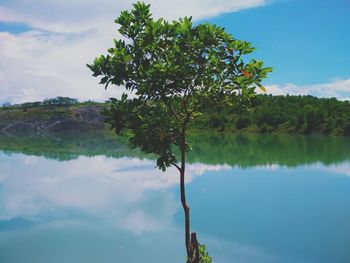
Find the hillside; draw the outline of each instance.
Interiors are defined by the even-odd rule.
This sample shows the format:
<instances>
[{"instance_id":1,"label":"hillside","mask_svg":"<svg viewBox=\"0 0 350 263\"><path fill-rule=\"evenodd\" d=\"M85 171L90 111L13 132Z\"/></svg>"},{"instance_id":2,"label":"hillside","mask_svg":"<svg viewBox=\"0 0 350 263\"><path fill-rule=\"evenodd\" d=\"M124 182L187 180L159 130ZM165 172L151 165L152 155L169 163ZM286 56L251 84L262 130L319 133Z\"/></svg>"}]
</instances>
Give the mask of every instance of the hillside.
<instances>
[{"instance_id":1,"label":"hillside","mask_svg":"<svg viewBox=\"0 0 350 263\"><path fill-rule=\"evenodd\" d=\"M349 135L350 135L350 105L349 101L340 101L334 98L318 98L311 96L284 96L258 95L252 100L251 104L243 108L237 102L231 109L220 107L211 108L209 104L203 113L192 126L195 128L203 129L234 130L245 132L278 133L301 134Z\"/></svg>"},{"instance_id":2,"label":"hillside","mask_svg":"<svg viewBox=\"0 0 350 263\"><path fill-rule=\"evenodd\" d=\"M0 134L11 135L31 134L40 135L46 133L52 133L69 132L76 133L84 131L101 130L105 128L105 126L101 112L103 106L98 104L94 105L79 104L65 105L32 105L24 104L12 106L9 106L0 110Z\"/></svg>"},{"instance_id":3,"label":"hillside","mask_svg":"<svg viewBox=\"0 0 350 263\"><path fill-rule=\"evenodd\" d=\"M322 99L309 96L281 96L259 95L252 100L251 104L242 108L242 103L238 102L231 108L216 107L207 106L191 126L192 130L209 130L270 133L309 134L321 134L343 136L350 136L350 103L346 101L339 101L334 98ZM0 108L0 133L9 135L18 134L35 134L65 132L74 132L102 130L106 129L102 109L108 105L101 103L90 102L80 103L74 99L58 97L41 102L27 103L16 105L7 105Z\"/></svg>"}]
</instances>

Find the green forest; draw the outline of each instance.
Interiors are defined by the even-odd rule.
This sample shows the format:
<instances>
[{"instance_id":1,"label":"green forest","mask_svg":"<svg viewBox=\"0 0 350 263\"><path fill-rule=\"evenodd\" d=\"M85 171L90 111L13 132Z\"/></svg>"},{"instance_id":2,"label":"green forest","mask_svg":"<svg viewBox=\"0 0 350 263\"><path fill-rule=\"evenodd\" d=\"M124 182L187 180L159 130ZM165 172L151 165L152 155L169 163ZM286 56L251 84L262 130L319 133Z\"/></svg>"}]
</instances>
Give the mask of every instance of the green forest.
<instances>
[{"instance_id":1,"label":"green forest","mask_svg":"<svg viewBox=\"0 0 350 263\"><path fill-rule=\"evenodd\" d=\"M318 98L311 96L289 96L258 95L251 100L250 104L242 108L241 103L237 103L231 108L217 106L215 107L207 107L204 114L194 123L193 128L203 129L232 130L248 131L266 133L312 134L341 135L350 135L350 105L349 101L340 101L334 98Z\"/></svg>"},{"instance_id":2,"label":"green forest","mask_svg":"<svg viewBox=\"0 0 350 263\"><path fill-rule=\"evenodd\" d=\"M251 99L248 105L237 101L231 108L220 106L211 107L209 102L202 114L192 123L191 129L195 130L206 130L229 131L271 133L308 134L343 135L350 136L350 105L349 101L340 101L334 98L319 98L311 96L284 96L258 95ZM42 102L31 102L13 105L7 103L0 107L0 111L4 111L11 110L13 115L13 110L17 110L17 115L23 115L29 109L35 109L43 107L62 113L68 107L93 106L108 107L108 101L104 104L90 101L84 102L79 102L75 99L64 97L57 97L52 99L48 99ZM29 112L35 114L41 114L42 111L33 111Z\"/></svg>"}]
</instances>

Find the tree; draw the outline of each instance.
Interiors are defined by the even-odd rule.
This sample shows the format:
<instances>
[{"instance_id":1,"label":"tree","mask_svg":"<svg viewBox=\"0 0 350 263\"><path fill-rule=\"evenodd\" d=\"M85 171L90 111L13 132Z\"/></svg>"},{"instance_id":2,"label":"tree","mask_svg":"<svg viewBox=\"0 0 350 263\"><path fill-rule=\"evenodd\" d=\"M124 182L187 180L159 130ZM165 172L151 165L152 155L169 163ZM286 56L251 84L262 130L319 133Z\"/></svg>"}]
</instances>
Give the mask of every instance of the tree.
<instances>
[{"instance_id":1,"label":"tree","mask_svg":"<svg viewBox=\"0 0 350 263\"><path fill-rule=\"evenodd\" d=\"M255 50L250 43L236 39L231 35L225 32L224 28L210 24L193 25L191 17L185 17L176 21L169 22L161 18L157 20L153 19L150 10L150 6L138 1L131 11L123 11L115 21L119 26L118 32L123 35L124 39L114 40L114 47L108 49L108 54L99 56L92 64L87 65L92 71L94 77L103 76L99 84L104 84L106 89L110 84L124 87L132 96L123 93L121 99L111 98L108 113L108 120L118 134L128 131L131 145L138 148L147 153L154 153L157 157L157 166L164 171L171 166L177 167L180 175L180 187L181 201L185 216L185 245L188 258L195 258L199 263L196 234L190 232L190 209L186 201L185 188L185 177L186 153L191 149L187 141L188 126L191 121L200 115L208 105L222 105L231 106L238 96L242 105L246 105L250 98L254 96L256 87L263 88L260 83L272 68L264 68L262 61L251 59L248 64L243 61L242 56ZM178 148L179 155L175 154Z\"/></svg>"},{"instance_id":2,"label":"tree","mask_svg":"<svg viewBox=\"0 0 350 263\"><path fill-rule=\"evenodd\" d=\"M4 102L2 105L3 108L7 108L11 107L11 103L9 102Z\"/></svg>"},{"instance_id":3,"label":"tree","mask_svg":"<svg viewBox=\"0 0 350 263\"><path fill-rule=\"evenodd\" d=\"M58 107L65 106L70 106L78 103L78 100L73 98L66 97L62 97L58 96L58 97L47 99L46 98L43 102L43 105L48 106L60 106Z\"/></svg>"}]
</instances>

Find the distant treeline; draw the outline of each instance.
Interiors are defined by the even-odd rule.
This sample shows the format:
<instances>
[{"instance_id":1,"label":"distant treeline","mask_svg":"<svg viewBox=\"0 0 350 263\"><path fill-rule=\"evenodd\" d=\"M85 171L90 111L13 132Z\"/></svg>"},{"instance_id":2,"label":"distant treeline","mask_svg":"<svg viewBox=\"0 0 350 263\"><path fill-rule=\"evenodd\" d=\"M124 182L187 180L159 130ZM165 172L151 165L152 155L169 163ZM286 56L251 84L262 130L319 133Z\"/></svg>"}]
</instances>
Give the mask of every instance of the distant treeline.
<instances>
[{"instance_id":1,"label":"distant treeline","mask_svg":"<svg viewBox=\"0 0 350 263\"><path fill-rule=\"evenodd\" d=\"M12 104L8 102L4 103L3 102L2 109L27 109L45 106L66 107L79 104L99 104L97 103L92 101L88 101L80 103L77 99L73 98L66 97L62 97L58 96L58 97L46 99L42 101L30 102L28 102L20 104Z\"/></svg>"},{"instance_id":2,"label":"distant treeline","mask_svg":"<svg viewBox=\"0 0 350 263\"><path fill-rule=\"evenodd\" d=\"M194 128L205 129L255 131L265 133L273 132L299 134L309 134L313 133L339 135L350 135L350 105L349 101L340 101L334 98L318 98L311 96L283 96L259 95L252 99L250 106L245 108L239 107L240 103L237 103L238 107L229 108L219 107L212 108L208 107L205 113L194 123Z\"/></svg>"},{"instance_id":3,"label":"distant treeline","mask_svg":"<svg viewBox=\"0 0 350 263\"><path fill-rule=\"evenodd\" d=\"M334 98L318 98L311 96L284 96L258 95L252 99L250 105L243 107L239 101L230 108L218 105L212 107L208 104L203 113L192 124L192 129L207 130L234 131L250 132L273 133L308 134L316 133L320 134L341 135L350 135L350 101L340 101ZM38 102L29 102L21 104L12 105L5 102L0 110L13 109L19 109L26 110L31 108L44 107L61 107L95 105L101 105L103 104L91 101L82 102L68 97L57 97Z\"/></svg>"}]
</instances>

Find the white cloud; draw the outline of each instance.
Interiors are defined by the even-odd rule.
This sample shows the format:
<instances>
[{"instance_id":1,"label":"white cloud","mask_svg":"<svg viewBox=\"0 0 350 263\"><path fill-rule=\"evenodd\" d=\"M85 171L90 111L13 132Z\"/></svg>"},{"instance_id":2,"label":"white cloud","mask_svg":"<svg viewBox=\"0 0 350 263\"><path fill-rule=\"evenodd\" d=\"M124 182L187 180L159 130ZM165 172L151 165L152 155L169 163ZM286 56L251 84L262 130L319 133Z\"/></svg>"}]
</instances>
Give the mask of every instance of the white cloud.
<instances>
[{"instance_id":1,"label":"white cloud","mask_svg":"<svg viewBox=\"0 0 350 263\"><path fill-rule=\"evenodd\" d=\"M74 1L58 0L14 0L0 6L0 22L14 22L23 23L35 29L31 31L16 35L6 32L0 32L0 102L10 101L16 103L39 100L56 96L67 96L85 100L89 99L98 100L104 100L110 97L117 97L122 93L119 89L110 87L106 92L98 83L98 79L91 77L91 72L86 68L85 64L90 62L98 55L105 52L112 44L112 39L116 37L116 27L113 22L121 10L130 9L132 1L110 0L78 0ZM241 9L264 5L268 0L194 0L190 1L186 0L174 1L166 0L150 0L152 11L156 17L164 17L168 19L191 15L196 19L217 15L221 13L237 11Z\"/></svg>"},{"instance_id":2,"label":"white cloud","mask_svg":"<svg viewBox=\"0 0 350 263\"><path fill-rule=\"evenodd\" d=\"M115 96L119 93L116 88L110 87L106 93L102 86L97 85L98 79L91 77L91 73L85 64L91 62L98 52L106 49L112 38L106 39L102 35L95 39L92 33L87 33L79 35L56 34L46 33L38 31L32 31L17 35L15 35L5 32L0 33L0 91L2 95L0 100L8 100L14 102L19 102L41 100L45 98L57 96L66 96L78 98L82 100L92 99L103 100L111 96Z\"/></svg>"},{"instance_id":3,"label":"white cloud","mask_svg":"<svg viewBox=\"0 0 350 263\"><path fill-rule=\"evenodd\" d=\"M346 176L350 177L350 162L348 161L347 161L340 164L333 164L326 166L321 165L323 164L317 164L313 166L314 169L324 171L325 169L328 173L339 176Z\"/></svg>"},{"instance_id":4,"label":"white cloud","mask_svg":"<svg viewBox=\"0 0 350 263\"><path fill-rule=\"evenodd\" d=\"M5 22L15 22L19 20L18 18L7 9L1 6L0 7L0 21Z\"/></svg>"},{"instance_id":5,"label":"white cloud","mask_svg":"<svg viewBox=\"0 0 350 263\"><path fill-rule=\"evenodd\" d=\"M293 95L311 95L319 97L334 97L343 100L350 100L350 79L343 80L336 80L332 82L322 84L304 85L297 85L290 83L279 85L266 85L267 92L276 95L284 95L288 94Z\"/></svg>"},{"instance_id":6,"label":"white cloud","mask_svg":"<svg viewBox=\"0 0 350 263\"><path fill-rule=\"evenodd\" d=\"M202 1L194 0L191 1L187 0L180 0L176 1L166 0L168 1L160 0L150 0L146 2L150 2L152 6L155 14L157 16L165 17L169 19L176 19L179 17L188 16L192 16L196 20L207 17L212 17L224 13L233 12L248 8L254 7L261 6L268 2L265 0L212 0L200 0Z\"/></svg>"},{"instance_id":7,"label":"white cloud","mask_svg":"<svg viewBox=\"0 0 350 263\"><path fill-rule=\"evenodd\" d=\"M45 211L49 211L54 215L73 210L93 217L97 215L101 219L112 222L117 226L137 234L147 231L154 231L166 227L181 204L170 192L161 190L179 186L179 174L175 168L167 170L166 174L155 168L154 160L143 160L136 158L121 158L117 159L98 156L92 158L86 157L80 157L75 160L60 162L39 157L16 154L9 156L0 153L0 181L1 185L0 198L0 220L9 219L17 217L34 217ZM187 169L186 183L191 182L194 178L202 175L206 172L229 169L229 166L197 164L188 164ZM154 209L148 210L146 203L154 203ZM156 195L146 195L151 191L155 191ZM25 171L31 171L27 177ZM152 200L147 199L152 196Z\"/></svg>"},{"instance_id":8,"label":"white cloud","mask_svg":"<svg viewBox=\"0 0 350 263\"><path fill-rule=\"evenodd\" d=\"M58 0L13 0L0 9L0 21L15 21L22 22L34 27L52 31L66 32L69 31L84 30L98 27L107 22L108 27L121 10L130 9L132 3L137 1L107 0L78 0L74 1ZM169 0L149 0L144 2L151 3L152 12L155 17L164 17L167 19L174 19L185 16L192 16L196 19L213 16L223 13L232 12L247 8L259 6L266 4L268 0L190 0L179 0L175 1Z\"/></svg>"}]
</instances>

